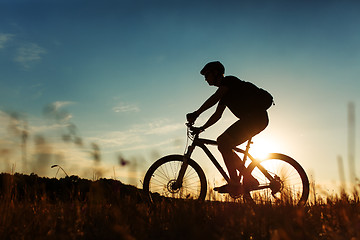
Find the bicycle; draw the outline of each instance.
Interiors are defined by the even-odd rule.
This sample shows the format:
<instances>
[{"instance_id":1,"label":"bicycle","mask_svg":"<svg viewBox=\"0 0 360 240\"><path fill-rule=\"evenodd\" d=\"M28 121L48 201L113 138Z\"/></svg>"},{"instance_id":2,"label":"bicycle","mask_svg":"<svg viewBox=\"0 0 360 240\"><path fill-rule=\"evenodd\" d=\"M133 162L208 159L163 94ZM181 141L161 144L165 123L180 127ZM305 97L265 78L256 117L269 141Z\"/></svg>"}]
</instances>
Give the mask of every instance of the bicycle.
<instances>
[{"instance_id":1,"label":"bicycle","mask_svg":"<svg viewBox=\"0 0 360 240\"><path fill-rule=\"evenodd\" d=\"M207 192L207 183L205 174L201 167L190 157L196 147L200 147L205 153L226 181L229 183L230 178L210 151L206 145L217 145L216 141L199 137L200 131L187 122L187 133L188 137L192 142L187 148L184 155L169 155L161 158L152 164L145 175L143 183L143 189L145 193L150 195L156 193L161 196L173 198L205 200ZM242 197L247 202L256 203L260 203L304 205L308 199L309 193L309 181L305 171L299 163L292 158L286 155L278 153L271 153L265 158L260 160L255 158L249 154L250 145L252 144L252 137L247 142L245 150L238 147L233 148L234 151L243 155L242 160L245 164L246 160L250 160L247 168L260 184L256 187L252 189L244 189L239 193L229 195L235 199Z\"/></svg>"}]
</instances>

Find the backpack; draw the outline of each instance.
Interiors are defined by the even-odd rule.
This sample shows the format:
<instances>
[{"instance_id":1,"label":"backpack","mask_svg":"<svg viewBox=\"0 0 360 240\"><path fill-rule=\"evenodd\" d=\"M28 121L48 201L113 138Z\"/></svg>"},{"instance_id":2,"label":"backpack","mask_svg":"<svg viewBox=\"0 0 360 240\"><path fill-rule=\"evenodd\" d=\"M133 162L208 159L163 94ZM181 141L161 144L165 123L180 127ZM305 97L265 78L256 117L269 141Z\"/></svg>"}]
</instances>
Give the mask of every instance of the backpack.
<instances>
[{"instance_id":1,"label":"backpack","mask_svg":"<svg viewBox=\"0 0 360 240\"><path fill-rule=\"evenodd\" d=\"M257 107L262 110L266 110L270 108L273 105L275 105L273 98L273 96L267 91L261 88L259 88L258 92L256 95L256 101L255 99L256 105Z\"/></svg>"}]
</instances>

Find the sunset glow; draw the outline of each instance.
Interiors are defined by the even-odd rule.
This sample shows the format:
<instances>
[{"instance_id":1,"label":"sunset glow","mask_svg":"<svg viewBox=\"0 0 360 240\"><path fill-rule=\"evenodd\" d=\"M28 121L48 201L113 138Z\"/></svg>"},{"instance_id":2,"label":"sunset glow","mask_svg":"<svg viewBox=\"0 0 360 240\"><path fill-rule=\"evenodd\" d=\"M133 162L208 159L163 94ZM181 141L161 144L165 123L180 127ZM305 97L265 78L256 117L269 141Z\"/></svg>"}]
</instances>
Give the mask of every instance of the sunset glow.
<instances>
[{"instance_id":1,"label":"sunset glow","mask_svg":"<svg viewBox=\"0 0 360 240\"><path fill-rule=\"evenodd\" d=\"M116 177L125 182L140 182L148 167L159 157L175 153L183 153L186 143L185 115L197 109L217 89L209 86L199 72L206 62L220 60L225 66L225 75L234 75L269 91L274 97L275 105L269 109L270 122L266 130L255 137L249 153L260 158L269 152L281 152L298 160L317 182L340 182L336 158L341 155L344 160L345 178L349 175L347 156L347 105L351 100L357 108L360 100L359 64L360 19L358 2L316 1L230 1L225 4L220 1L92 1L29 1L16 0L0 2L0 131L1 171L11 171L13 165L18 172L37 172L54 177L53 164L59 164L68 172L92 179L94 171L105 177ZM215 139L235 121L231 113L226 113L220 123L205 132L204 137ZM196 124L202 124L215 109L210 109ZM360 149L359 134L356 134L356 149ZM119 164L119 155L130 164ZM196 153L196 160L203 162L203 155ZM204 162L203 167L211 171L212 165ZM50 157L48 162L41 162L46 153ZM358 174L360 165L357 159L355 166ZM355 119L358 126L360 117ZM44 167L34 167L41 163Z\"/></svg>"},{"instance_id":2,"label":"sunset glow","mask_svg":"<svg viewBox=\"0 0 360 240\"><path fill-rule=\"evenodd\" d=\"M277 150L281 149L280 144L279 144L270 138L268 137L264 137L258 136L260 137L254 138L253 144L252 144L250 149L249 152L252 156L258 159L263 159L267 157L269 153L272 153ZM282 148L283 150L281 151L286 151L286 149Z\"/></svg>"}]
</instances>

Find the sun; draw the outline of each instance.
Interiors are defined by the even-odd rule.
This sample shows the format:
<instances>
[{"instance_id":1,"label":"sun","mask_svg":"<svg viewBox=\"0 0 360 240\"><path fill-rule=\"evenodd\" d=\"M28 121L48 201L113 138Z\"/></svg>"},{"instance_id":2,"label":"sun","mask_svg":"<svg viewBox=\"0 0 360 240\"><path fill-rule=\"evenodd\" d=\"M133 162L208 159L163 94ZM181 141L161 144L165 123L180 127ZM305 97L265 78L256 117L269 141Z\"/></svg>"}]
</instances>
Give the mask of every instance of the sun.
<instances>
[{"instance_id":1,"label":"sun","mask_svg":"<svg viewBox=\"0 0 360 240\"><path fill-rule=\"evenodd\" d=\"M249 152L252 156L258 159L265 159L268 155L269 153L278 152L280 144L276 141L276 139L265 136L257 136L253 138L251 146Z\"/></svg>"}]
</instances>

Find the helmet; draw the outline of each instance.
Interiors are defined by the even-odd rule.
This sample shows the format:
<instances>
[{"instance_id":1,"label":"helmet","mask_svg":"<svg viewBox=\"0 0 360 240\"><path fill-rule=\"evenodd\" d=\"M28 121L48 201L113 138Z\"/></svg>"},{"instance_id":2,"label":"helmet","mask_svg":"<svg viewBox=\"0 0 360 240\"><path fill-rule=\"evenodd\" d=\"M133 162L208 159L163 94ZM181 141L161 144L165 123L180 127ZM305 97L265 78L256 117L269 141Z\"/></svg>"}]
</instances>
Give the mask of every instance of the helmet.
<instances>
[{"instance_id":1,"label":"helmet","mask_svg":"<svg viewBox=\"0 0 360 240\"><path fill-rule=\"evenodd\" d=\"M218 61L213 61L215 62L210 62L206 64L200 72L201 75L205 75L207 72L212 71L216 71L221 74L224 74L225 73L225 69L223 65Z\"/></svg>"}]
</instances>

